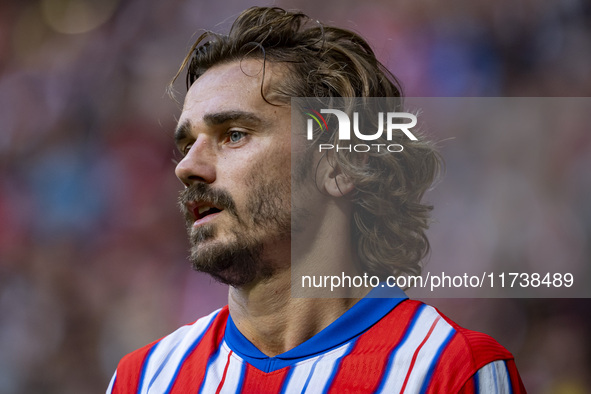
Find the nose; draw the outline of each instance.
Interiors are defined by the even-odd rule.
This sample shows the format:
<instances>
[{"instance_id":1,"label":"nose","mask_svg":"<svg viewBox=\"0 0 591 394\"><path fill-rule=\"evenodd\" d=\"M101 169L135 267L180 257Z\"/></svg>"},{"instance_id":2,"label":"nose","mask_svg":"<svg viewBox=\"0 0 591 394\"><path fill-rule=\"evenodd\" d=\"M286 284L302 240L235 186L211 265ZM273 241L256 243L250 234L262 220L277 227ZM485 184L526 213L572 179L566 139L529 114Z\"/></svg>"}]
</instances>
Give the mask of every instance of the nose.
<instances>
[{"instance_id":1,"label":"nose","mask_svg":"<svg viewBox=\"0 0 591 394\"><path fill-rule=\"evenodd\" d=\"M212 183L216 180L215 162L216 164L215 147L210 139L203 135L198 137L182 160L177 165L175 169L175 173L177 177L186 187L196 182Z\"/></svg>"}]
</instances>

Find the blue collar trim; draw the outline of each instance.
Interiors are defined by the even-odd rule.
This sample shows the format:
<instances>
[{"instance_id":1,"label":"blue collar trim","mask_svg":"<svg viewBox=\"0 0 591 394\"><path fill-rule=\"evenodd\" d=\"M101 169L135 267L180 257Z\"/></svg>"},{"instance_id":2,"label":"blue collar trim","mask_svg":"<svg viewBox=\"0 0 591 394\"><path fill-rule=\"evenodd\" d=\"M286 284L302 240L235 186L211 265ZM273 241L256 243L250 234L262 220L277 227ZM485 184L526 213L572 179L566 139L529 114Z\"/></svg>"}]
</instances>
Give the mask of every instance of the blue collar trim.
<instances>
[{"instance_id":1,"label":"blue collar trim","mask_svg":"<svg viewBox=\"0 0 591 394\"><path fill-rule=\"evenodd\" d=\"M366 297L362 299L332 323L310 339L290 350L274 357L268 357L252 344L238 329L229 315L225 333L225 341L231 349L247 362L263 372L271 372L328 351L344 344L364 332L376 323L401 302L409 297L399 288L389 288L382 283L381 287L374 288Z\"/></svg>"}]
</instances>

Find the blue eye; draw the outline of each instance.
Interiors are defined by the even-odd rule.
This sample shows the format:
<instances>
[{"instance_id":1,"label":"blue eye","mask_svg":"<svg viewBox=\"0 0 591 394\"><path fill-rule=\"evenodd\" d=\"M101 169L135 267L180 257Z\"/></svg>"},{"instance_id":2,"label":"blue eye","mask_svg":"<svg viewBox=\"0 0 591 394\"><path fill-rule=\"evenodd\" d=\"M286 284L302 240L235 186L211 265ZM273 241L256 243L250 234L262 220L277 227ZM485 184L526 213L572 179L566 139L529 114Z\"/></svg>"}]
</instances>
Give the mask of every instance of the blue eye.
<instances>
[{"instance_id":1,"label":"blue eye","mask_svg":"<svg viewBox=\"0 0 591 394\"><path fill-rule=\"evenodd\" d=\"M245 135L245 133L240 131L231 131L229 138L231 142L237 142L242 139Z\"/></svg>"},{"instance_id":2,"label":"blue eye","mask_svg":"<svg viewBox=\"0 0 591 394\"><path fill-rule=\"evenodd\" d=\"M187 155L191 148L193 144L191 144L193 143L185 145L181 150L182 155L183 153L183 156Z\"/></svg>"}]
</instances>

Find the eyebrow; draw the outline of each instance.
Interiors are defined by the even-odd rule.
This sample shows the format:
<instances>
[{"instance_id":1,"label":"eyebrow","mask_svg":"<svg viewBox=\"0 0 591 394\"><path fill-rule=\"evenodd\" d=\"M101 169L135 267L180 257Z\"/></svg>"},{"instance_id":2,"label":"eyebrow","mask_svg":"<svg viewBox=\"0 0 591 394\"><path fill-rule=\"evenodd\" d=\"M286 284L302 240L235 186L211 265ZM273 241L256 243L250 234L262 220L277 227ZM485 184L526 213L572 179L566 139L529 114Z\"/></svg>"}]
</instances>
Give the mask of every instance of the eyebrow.
<instances>
[{"instance_id":1,"label":"eyebrow","mask_svg":"<svg viewBox=\"0 0 591 394\"><path fill-rule=\"evenodd\" d=\"M234 110L231 111L227 111L205 114L203 118L206 125L213 126L221 125L229 122L240 121L250 126L254 127L263 125L265 122L259 117L253 113L244 111ZM187 138L191 132L192 124L190 120L185 120L184 122L178 125L174 133L174 139L177 143Z\"/></svg>"}]
</instances>

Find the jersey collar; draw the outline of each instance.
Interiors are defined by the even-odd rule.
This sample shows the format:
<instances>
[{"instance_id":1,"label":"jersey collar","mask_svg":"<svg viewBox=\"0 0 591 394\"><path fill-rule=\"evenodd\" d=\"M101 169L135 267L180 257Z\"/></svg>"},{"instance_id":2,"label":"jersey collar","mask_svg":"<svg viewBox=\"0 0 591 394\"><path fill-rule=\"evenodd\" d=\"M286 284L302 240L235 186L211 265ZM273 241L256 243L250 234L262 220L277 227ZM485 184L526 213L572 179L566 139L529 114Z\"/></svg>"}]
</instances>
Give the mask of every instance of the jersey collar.
<instances>
[{"instance_id":1,"label":"jersey collar","mask_svg":"<svg viewBox=\"0 0 591 394\"><path fill-rule=\"evenodd\" d=\"M332 323L317 334L295 348L274 357L268 357L252 344L237 328L229 314L224 338L230 348L247 362L257 368L265 372L280 369L305 359L310 358L338 347L350 341L367 330L382 318L402 301L408 298L404 292L398 287L390 288L383 284L371 290L366 297L362 299Z\"/></svg>"}]
</instances>

